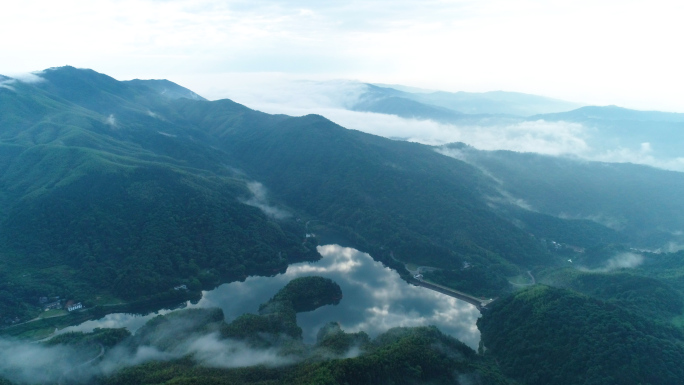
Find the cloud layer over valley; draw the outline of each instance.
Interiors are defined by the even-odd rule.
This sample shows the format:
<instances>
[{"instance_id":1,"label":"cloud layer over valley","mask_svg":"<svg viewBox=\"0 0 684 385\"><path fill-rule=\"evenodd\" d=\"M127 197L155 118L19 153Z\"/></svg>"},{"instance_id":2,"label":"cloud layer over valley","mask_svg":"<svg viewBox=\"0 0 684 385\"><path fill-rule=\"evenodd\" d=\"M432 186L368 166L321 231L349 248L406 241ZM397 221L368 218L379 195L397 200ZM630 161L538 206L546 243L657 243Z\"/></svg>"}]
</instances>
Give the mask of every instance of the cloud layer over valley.
<instances>
[{"instance_id":1,"label":"cloud layer over valley","mask_svg":"<svg viewBox=\"0 0 684 385\"><path fill-rule=\"evenodd\" d=\"M431 145L439 145L456 142L462 142L482 150L507 150L521 152L530 152L558 156L565 156L594 161L642 164L675 171L684 171L684 157L662 155L657 145L649 142L641 142L627 145L607 143L600 127L575 122L509 117L494 117L470 118L463 121L450 124L423 119L409 119L387 114L351 110L369 88L363 83L343 80L322 82L295 80L274 74L270 77L234 77L228 74L219 79L208 97L213 99L228 98L254 109L270 113L279 113L297 116L309 114L320 114L344 127L394 139L406 140Z\"/></svg>"}]
</instances>

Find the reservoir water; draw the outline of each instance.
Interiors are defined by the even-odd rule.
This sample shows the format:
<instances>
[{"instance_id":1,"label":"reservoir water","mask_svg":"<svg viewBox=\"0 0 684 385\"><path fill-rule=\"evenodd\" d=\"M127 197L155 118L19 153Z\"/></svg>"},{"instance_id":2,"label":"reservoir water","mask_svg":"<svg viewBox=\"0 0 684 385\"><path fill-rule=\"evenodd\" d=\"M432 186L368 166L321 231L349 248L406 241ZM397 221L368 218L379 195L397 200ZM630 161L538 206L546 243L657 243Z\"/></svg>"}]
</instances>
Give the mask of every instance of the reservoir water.
<instances>
[{"instance_id":1,"label":"reservoir water","mask_svg":"<svg viewBox=\"0 0 684 385\"><path fill-rule=\"evenodd\" d=\"M323 258L316 262L291 264L285 273L272 277L249 277L243 282L235 282L222 285L213 290L204 292L201 300L195 304L188 304L187 307L220 307L223 311L227 323L244 313L257 313L259 304L264 303L291 280L298 277L316 275L332 279L340 285L344 297L337 306L324 306L314 311L298 314L297 319L304 332L304 340L309 343L313 342L320 327L331 321L338 321L344 330L350 332L365 331L372 337L392 327L434 325L445 333L459 339L476 350L481 336L475 324L480 313L474 306L465 302L428 289L411 285L402 280L396 272L373 260L371 256L351 248L334 245L325 245L318 248ZM97 327L126 327L133 332L154 316L167 313L173 310L164 310L145 316L120 313L110 314L99 320L87 321L79 325L61 329L59 333L71 331L90 331Z\"/></svg>"}]
</instances>

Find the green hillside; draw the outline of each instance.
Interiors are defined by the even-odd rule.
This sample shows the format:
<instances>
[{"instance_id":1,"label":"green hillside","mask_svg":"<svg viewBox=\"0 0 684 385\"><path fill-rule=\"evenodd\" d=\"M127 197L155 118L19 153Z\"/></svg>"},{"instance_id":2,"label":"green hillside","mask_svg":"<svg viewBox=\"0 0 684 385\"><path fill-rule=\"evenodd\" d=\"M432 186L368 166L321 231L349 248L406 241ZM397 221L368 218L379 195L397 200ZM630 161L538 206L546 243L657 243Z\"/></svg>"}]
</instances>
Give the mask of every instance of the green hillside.
<instances>
[{"instance_id":1,"label":"green hillside","mask_svg":"<svg viewBox=\"0 0 684 385\"><path fill-rule=\"evenodd\" d=\"M684 356L684 335L680 329L656 323L613 304L581 295L570 291L543 286L536 286L494 303L477 324L482 333L482 342L487 349L487 353L497 360L503 373L525 384L672 384L681 382L684 372L680 364Z\"/></svg>"}]
</instances>

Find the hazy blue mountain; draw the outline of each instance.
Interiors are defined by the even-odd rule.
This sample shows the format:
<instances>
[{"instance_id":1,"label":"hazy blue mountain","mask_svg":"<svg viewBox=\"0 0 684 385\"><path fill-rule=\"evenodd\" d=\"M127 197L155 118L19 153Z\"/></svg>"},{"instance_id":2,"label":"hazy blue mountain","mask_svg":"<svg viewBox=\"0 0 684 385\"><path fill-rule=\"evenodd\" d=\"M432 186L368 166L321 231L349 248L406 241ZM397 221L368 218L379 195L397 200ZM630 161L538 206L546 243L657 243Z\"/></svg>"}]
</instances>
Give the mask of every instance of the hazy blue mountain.
<instances>
[{"instance_id":1,"label":"hazy blue mountain","mask_svg":"<svg viewBox=\"0 0 684 385\"><path fill-rule=\"evenodd\" d=\"M600 150L612 150L629 149L662 159L684 157L684 151L682 144L684 140L684 114L653 111L640 111L611 106L600 107L592 106L563 113L540 115L529 118L535 120L541 119L549 121L564 121L580 123L589 129L590 136L589 141L592 146Z\"/></svg>"},{"instance_id":2,"label":"hazy blue mountain","mask_svg":"<svg viewBox=\"0 0 684 385\"><path fill-rule=\"evenodd\" d=\"M680 113L675 113L655 111L643 111L628 109L612 105L610 106L587 106L565 112L551 113L530 117L533 119L538 118L547 120L584 121L604 120L625 121L660 122L665 122L684 123L684 114Z\"/></svg>"},{"instance_id":3,"label":"hazy blue mountain","mask_svg":"<svg viewBox=\"0 0 684 385\"><path fill-rule=\"evenodd\" d=\"M410 88L394 86L380 87L368 84L368 90L360 97L361 101L385 99L390 97L408 99L429 106L448 109L462 114L481 115L502 115L525 116L568 111L578 108L581 104L568 102L536 95L501 91L496 91L480 93L462 92L446 92L442 91L426 92L422 90L413 93Z\"/></svg>"},{"instance_id":4,"label":"hazy blue mountain","mask_svg":"<svg viewBox=\"0 0 684 385\"><path fill-rule=\"evenodd\" d=\"M395 84L373 83L372 85L379 87L385 88L389 88L394 89L400 91L411 93L431 93L436 92L435 90L420 88L416 87L406 86Z\"/></svg>"},{"instance_id":5,"label":"hazy blue mountain","mask_svg":"<svg viewBox=\"0 0 684 385\"><path fill-rule=\"evenodd\" d=\"M359 95L358 100L349 108L355 111L372 112L393 115L409 119L430 120L447 124L464 124L484 121L482 120L495 121L518 119L522 118L499 114L477 113L464 113L455 108L424 101L419 98L417 94L401 91L391 88L379 87L374 85L366 84L365 91Z\"/></svg>"},{"instance_id":6,"label":"hazy blue mountain","mask_svg":"<svg viewBox=\"0 0 684 385\"><path fill-rule=\"evenodd\" d=\"M351 109L392 115L408 118L431 120L460 127L471 126L504 130L511 125L540 121L576 124L574 138L585 143L588 149L578 154L589 159L611 159L622 162L632 161L680 171L684 155L682 144L684 140L684 114L653 111L637 111L614 106L588 106L576 108L580 105L558 101L551 102L545 98L532 95L502 92L493 92L478 94L434 92L407 92L397 89L368 85ZM557 112L537 114L531 111L548 108ZM525 142L525 133L518 133L516 138ZM487 106L481 108L478 103Z\"/></svg>"},{"instance_id":7,"label":"hazy blue mountain","mask_svg":"<svg viewBox=\"0 0 684 385\"><path fill-rule=\"evenodd\" d=\"M471 114L499 114L523 116L527 116L544 113L567 111L577 108L580 104L535 95L501 91L493 91L481 93L459 92L454 93L446 92L438 92L427 94L414 94L414 99L422 102L444 107Z\"/></svg>"},{"instance_id":8,"label":"hazy blue mountain","mask_svg":"<svg viewBox=\"0 0 684 385\"><path fill-rule=\"evenodd\" d=\"M410 99L394 96L389 97L362 101L354 105L354 110L359 111L372 112L399 116L404 118L415 119L432 120L440 122L454 122L463 117L463 114L446 108L430 106Z\"/></svg>"},{"instance_id":9,"label":"hazy blue mountain","mask_svg":"<svg viewBox=\"0 0 684 385\"><path fill-rule=\"evenodd\" d=\"M677 158L684 158L682 147L684 140L684 114L654 111L639 111L613 106L586 106L532 95L499 91L482 93L468 93L428 92L421 90L414 92L400 86L386 86L368 85L351 109L392 115L408 118L431 120L441 123L461 126L496 127L500 128L525 122L543 121L576 123L578 129L577 138L587 144L590 151L582 156L611 159L658 165L665 168L679 169Z\"/></svg>"}]
</instances>

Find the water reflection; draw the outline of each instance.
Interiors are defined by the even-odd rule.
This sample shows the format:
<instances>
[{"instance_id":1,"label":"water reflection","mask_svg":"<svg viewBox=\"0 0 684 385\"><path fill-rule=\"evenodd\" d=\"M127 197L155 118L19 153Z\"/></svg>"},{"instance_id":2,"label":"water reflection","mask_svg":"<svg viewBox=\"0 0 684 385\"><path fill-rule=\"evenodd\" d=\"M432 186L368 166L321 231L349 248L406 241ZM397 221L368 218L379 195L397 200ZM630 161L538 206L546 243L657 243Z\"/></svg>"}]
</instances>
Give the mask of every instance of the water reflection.
<instances>
[{"instance_id":1,"label":"water reflection","mask_svg":"<svg viewBox=\"0 0 684 385\"><path fill-rule=\"evenodd\" d=\"M133 333L145 324L149 320L159 315L164 315L174 310L170 310L165 309L142 316L138 314L122 313L115 313L109 314L102 318L97 320L89 320L75 326L71 326L58 331L56 334L62 334L68 332L91 332L96 328L120 328L125 327L132 333Z\"/></svg>"},{"instance_id":2,"label":"water reflection","mask_svg":"<svg viewBox=\"0 0 684 385\"><path fill-rule=\"evenodd\" d=\"M479 344L480 335L475 323L480 314L475 307L467 303L428 289L410 285L400 279L397 273L372 259L369 255L350 248L327 244L318 248L323 257L319 262L294 264L288 267L286 273L273 277L249 277L243 282L233 282L204 293L202 299L196 304L187 307L219 307L223 309L227 323L245 312L256 313L259 305L269 299L290 280L302 276L317 275L333 279L341 286L344 297L337 306L324 306L312 312L298 314L298 323L304 329L304 341L312 343L319 328L329 321L338 321L347 332L365 331L372 337L392 327L434 325L444 332L475 348ZM86 331L96 327L127 327L133 332L155 314L143 317L123 314L111 314L100 320L87 322L76 327L67 329Z\"/></svg>"}]
</instances>

